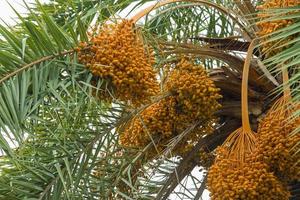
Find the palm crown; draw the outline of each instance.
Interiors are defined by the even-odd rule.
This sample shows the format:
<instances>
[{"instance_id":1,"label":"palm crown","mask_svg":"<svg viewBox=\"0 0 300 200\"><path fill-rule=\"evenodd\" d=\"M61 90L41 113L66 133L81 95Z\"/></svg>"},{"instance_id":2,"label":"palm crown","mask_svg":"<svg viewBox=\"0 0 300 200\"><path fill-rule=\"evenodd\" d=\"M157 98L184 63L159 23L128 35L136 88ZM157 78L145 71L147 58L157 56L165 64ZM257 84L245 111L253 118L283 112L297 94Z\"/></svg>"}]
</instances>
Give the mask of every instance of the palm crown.
<instances>
[{"instance_id":1,"label":"palm crown","mask_svg":"<svg viewBox=\"0 0 300 200\"><path fill-rule=\"evenodd\" d=\"M24 3L28 11L27 16L16 12L19 21L14 26L0 25L0 82L0 150L0 199L168 199L176 196L182 199L199 199L208 185L212 198L217 199L231 190L216 183L220 182L230 185L226 173L232 174L249 164L249 169L256 170L257 166L267 166L268 176L277 181L264 187L277 187L284 191L282 198L298 199L299 161L299 47L299 3L295 1L234 1L220 0L204 1L200 0L132 1L90 1L78 0L70 1L52 0L45 5L37 1L33 6ZM271 137L278 138L289 144L275 152L265 147L278 144ZM273 155L278 156L278 160L269 158ZM240 196L235 198L252 199ZM127 17L133 21L121 19Z\"/></svg>"}]
</instances>

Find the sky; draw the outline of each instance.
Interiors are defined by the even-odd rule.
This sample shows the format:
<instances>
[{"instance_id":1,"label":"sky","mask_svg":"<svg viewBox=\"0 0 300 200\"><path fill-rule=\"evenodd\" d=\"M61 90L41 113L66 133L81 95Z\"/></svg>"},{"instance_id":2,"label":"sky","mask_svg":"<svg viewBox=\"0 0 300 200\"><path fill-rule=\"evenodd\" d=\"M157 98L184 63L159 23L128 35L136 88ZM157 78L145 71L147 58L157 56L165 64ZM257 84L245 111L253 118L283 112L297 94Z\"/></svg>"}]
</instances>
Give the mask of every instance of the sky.
<instances>
[{"instance_id":1,"label":"sky","mask_svg":"<svg viewBox=\"0 0 300 200\"><path fill-rule=\"evenodd\" d=\"M26 11L25 7L24 6L23 0L0 0L0 17L1 21L0 22L1 24L5 23L11 25L15 24L14 23L14 20L16 17L15 13L9 5L9 4L15 9L20 13L25 13ZM202 198L204 200L209 200L209 194L207 190L206 190ZM174 196L170 196L170 200L179 200L182 198ZM36 0L25 0L28 4L32 3ZM48 2L48 0L40 0L40 2ZM200 173L198 172L194 170L193 173ZM125 14L126 12L127 11L122 12ZM6 3L9 2L9 3L10 4ZM119 14L122 15L122 14L123 13Z\"/></svg>"},{"instance_id":2,"label":"sky","mask_svg":"<svg viewBox=\"0 0 300 200\"><path fill-rule=\"evenodd\" d=\"M0 19L2 19L5 23L10 24L14 24L15 13L14 12L10 6L9 4L12 4L10 5L19 12L24 13L26 9L25 10L23 0L0 0ZM25 0L25 2L29 4L34 2L36 0ZM49 0L40 0L40 2L46 2ZM1 24L3 23L1 20Z\"/></svg>"}]
</instances>

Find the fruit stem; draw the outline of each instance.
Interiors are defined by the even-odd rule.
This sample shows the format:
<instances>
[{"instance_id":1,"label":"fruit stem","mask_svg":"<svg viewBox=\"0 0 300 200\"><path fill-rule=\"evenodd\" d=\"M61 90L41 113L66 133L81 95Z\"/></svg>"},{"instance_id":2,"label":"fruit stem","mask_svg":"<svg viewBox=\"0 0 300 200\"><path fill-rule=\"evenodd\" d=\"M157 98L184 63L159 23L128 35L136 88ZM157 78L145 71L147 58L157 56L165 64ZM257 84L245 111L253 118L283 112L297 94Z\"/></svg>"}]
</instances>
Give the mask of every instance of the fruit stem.
<instances>
[{"instance_id":1,"label":"fruit stem","mask_svg":"<svg viewBox=\"0 0 300 200\"><path fill-rule=\"evenodd\" d=\"M282 71L283 81L283 90L284 100L286 101L290 100L291 97L291 93L290 88L288 84L289 81L289 77L287 67L286 69L283 65L282 67Z\"/></svg>"},{"instance_id":2,"label":"fruit stem","mask_svg":"<svg viewBox=\"0 0 300 200\"><path fill-rule=\"evenodd\" d=\"M247 55L245 59L243 72L242 83L241 100L242 106L241 104L242 110L242 124L244 132L251 132L250 122L249 121L248 102L248 83L249 71L251 60L253 55L253 51L257 40L254 39L250 44L248 49L247 51Z\"/></svg>"},{"instance_id":3,"label":"fruit stem","mask_svg":"<svg viewBox=\"0 0 300 200\"><path fill-rule=\"evenodd\" d=\"M223 7L214 3L210 2L206 0L162 0L152 5L151 5L148 7L147 7L136 14L132 17L131 16L131 20L135 23L148 14L152 11L165 5L172 4L170 3L185 2L189 2L203 4L214 8L227 15L235 22L236 22L243 31L248 38L251 38L251 35L247 30L241 23L238 14ZM194 6L193 4L190 5Z\"/></svg>"}]
</instances>

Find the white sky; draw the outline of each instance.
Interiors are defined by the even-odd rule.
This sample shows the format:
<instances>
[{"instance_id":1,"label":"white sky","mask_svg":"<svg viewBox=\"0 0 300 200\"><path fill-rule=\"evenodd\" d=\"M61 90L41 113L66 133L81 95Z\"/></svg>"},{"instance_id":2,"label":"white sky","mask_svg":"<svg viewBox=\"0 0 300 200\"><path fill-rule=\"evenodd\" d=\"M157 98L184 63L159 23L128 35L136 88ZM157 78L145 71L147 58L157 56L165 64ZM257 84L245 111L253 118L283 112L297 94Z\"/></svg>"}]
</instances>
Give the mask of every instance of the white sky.
<instances>
[{"instance_id":1,"label":"white sky","mask_svg":"<svg viewBox=\"0 0 300 200\"><path fill-rule=\"evenodd\" d=\"M23 0L0 0L0 18L8 24L13 24L14 22L15 14L14 12L9 5L10 4L19 12L24 13L26 9L25 10ZM27 2L29 4L34 2L36 0L26 0L26 4ZM49 0L40 0L40 2L46 2ZM3 23L2 20L1 23Z\"/></svg>"},{"instance_id":2,"label":"white sky","mask_svg":"<svg viewBox=\"0 0 300 200\"><path fill-rule=\"evenodd\" d=\"M23 13L25 13L26 9L24 7L23 0L0 0L0 16L1 22L0 20L1 25L3 23L2 20L6 23L11 25L14 24L14 20L16 17L15 13L14 12L9 5L10 3L18 12ZM206 190L203 195L202 200L209 200L209 194L207 190ZM179 200L181 199L177 197L172 195L170 196L170 200ZM28 4L32 3L36 0L25 0ZM40 0L40 2L46 2L49 0ZM200 173L196 171L198 170L194 170L194 173ZM125 11L120 14L122 15L123 13L126 14L126 11ZM9 3L9 4L7 3L8 1ZM202 178L198 177L199 178L201 179Z\"/></svg>"}]
</instances>

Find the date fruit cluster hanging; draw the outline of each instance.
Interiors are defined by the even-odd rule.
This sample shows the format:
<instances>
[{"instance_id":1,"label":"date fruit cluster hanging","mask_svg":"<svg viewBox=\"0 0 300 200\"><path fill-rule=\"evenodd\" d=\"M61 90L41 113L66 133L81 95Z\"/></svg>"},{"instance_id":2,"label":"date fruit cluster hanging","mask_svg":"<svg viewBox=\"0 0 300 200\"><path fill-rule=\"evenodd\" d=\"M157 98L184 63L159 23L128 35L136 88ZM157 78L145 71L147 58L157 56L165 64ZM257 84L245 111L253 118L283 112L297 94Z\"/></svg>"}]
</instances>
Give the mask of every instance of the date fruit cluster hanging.
<instances>
[{"instance_id":1,"label":"date fruit cluster hanging","mask_svg":"<svg viewBox=\"0 0 300 200\"><path fill-rule=\"evenodd\" d=\"M221 97L219 94L219 90L214 84L203 67L194 65L192 62L187 61L187 59L183 59L178 63L177 63L175 68L171 69L169 76L164 84L164 92L169 93L169 96L150 106L132 119L126 126L120 137L120 143L125 146L143 148L148 144L154 141L157 145L157 149L162 150L169 140L177 136L199 120L203 122L182 140L178 144L174 150L173 154L181 155L188 151L203 135L211 133L214 129L215 116L213 115L216 110L220 108L218 101Z\"/></svg>"},{"instance_id":2,"label":"date fruit cluster hanging","mask_svg":"<svg viewBox=\"0 0 300 200\"><path fill-rule=\"evenodd\" d=\"M278 177L285 182L296 180L300 178L300 165L298 162L300 158L300 154L296 152L299 148L300 139L300 135L295 133L300 123L300 117L294 116L293 115L296 111L300 109L300 104L291 103L291 100L284 99L284 96L271 107L266 116L263 120L259 125L258 134L258 138L257 147L254 153L254 159L266 163L268 166L270 171L274 173Z\"/></svg>"},{"instance_id":3,"label":"date fruit cluster hanging","mask_svg":"<svg viewBox=\"0 0 300 200\"><path fill-rule=\"evenodd\" d=\"M263 47L262 51L268 56L271 56L283 50L283 47L279 47L282 45L286 45L286 43L294 38L294 34L288 37L281 41L278 40L270 42L271 41L267 41L269 35L281 29L291 25L294 23L294 19L279 19L281 20L271 19L282 15L286 15L286 13L281 13L277 11L279 13L274 13L276 12L271 9L277 9L290 7L299 6L300 5L300 1L298 0L265 0L262 5L257 8L260 12L259 11L258 16L260 20L257 24L260 30L258 33L259 36L262 36L262 39L265 43L261 46Z\"/></svg>"},{"instance_id":4,"label":"date fruit cluster hanging","mask_svg":"<svg viewBox=\"0 0 300 200\"><path fill-rule=\"evenodd\" d=\"M110 93L115 95L116 100L127 102L136 107L149 102L150 98L159 92L159 87L155 72L153 68L154 61L153 50L144 43L142 37L138 34L132 21L128 20L124 20L118 23L108 24L103 25L98 34L91 38L90 44L83 44L82 47L86 50L79 51L79 61L87 67L95 77L101 78L108 82L108 88L111 90Z\"/></svg>"},{"instance_id":5,"label":"date fruit cluster hanging","mask_svg":"<svg viewBox=\"0 0 300 200\"><path fill-rule=\"evenodd\" d=\"M290 195L287 189L281 183L277 177L272 173L268 171L268 166L261 162L254 162L246 160L247 161L242 163L234 159L228 158L228 154L227 149L220 147L217 151L217 157L215 163L210 167L209 171L208 182L207 181L208 188L211 193L211 200L229 200L233 199L248 200L262 200L269 199L288 200Z\"/></svg>"}]
</instances>

